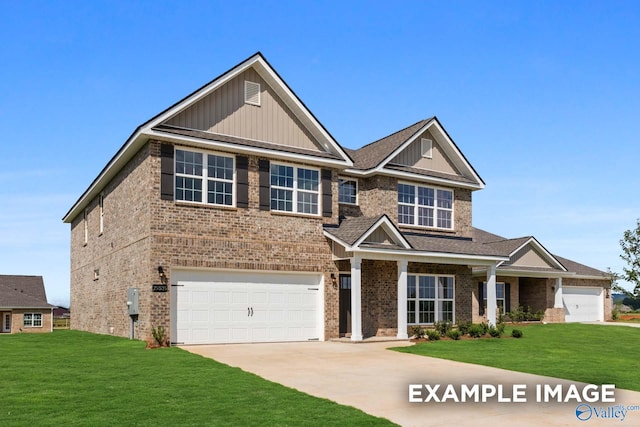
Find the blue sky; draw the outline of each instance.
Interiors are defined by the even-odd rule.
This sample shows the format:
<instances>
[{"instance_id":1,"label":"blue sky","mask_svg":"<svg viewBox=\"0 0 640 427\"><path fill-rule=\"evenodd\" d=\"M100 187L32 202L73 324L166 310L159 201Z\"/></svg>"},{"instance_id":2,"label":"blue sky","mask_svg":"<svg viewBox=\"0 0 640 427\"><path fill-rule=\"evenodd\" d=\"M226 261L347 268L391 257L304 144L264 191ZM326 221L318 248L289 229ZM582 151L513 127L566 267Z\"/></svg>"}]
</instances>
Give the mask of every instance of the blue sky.
<instances>
[{"instance_id":1,"label":"blue sky","mask_svg":"<svg viewBox=\"0 0 640 427\"><path fill-rule=\"evenodd\" d=\"M638 168L640 124L640 3L628 1L535 1L448 2L422 1L230 2L162 1L0 1L0 124L3 154L0 158L0 274L43 274L50 303L69 303L69 226L60 219L137 126L256 51L261 51L307 106L344 147L356 148L435 114L488 185L474 195L474 225L507 237L535 235L549 251L601 269L621 270L619 238L640 216Z\"/></svg>"}]
</instances>

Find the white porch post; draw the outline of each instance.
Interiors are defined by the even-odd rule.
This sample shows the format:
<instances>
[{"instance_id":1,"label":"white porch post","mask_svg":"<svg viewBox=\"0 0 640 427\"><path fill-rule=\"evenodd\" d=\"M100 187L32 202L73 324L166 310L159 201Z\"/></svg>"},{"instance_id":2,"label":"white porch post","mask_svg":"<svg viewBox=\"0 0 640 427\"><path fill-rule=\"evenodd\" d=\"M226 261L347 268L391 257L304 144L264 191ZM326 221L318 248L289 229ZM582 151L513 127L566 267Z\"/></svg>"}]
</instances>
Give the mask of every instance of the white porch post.
<instances>
[{"instance_id":1,"label":"white porch post","mask_svg":"<svg viewBox=\"0 0 640 427\"><path fill-rule=\"evenodd\" d=\"M554 295L554 308L563 308L563 303L562 298L563 294L562 289L562 279L563 278L560 277L556 278L555 292Z\"/></svg>"},{"instance_id":2,"label":"white porch post","mask_svg":"<svg viewBox=\"0 0 640 427\"><path fill-rule=\"evenodd\" d=\"M397 306L397 329L398 327L397 336L398 339L408 339L407 326L407 269L408 263L405 259L398 262L398 273Z\"/></svg>"},{"instance_id":3,"label":"white porch post","mask_svg":"<svg viewBox=\"0 0 640 427\"><path fill-rule=\"evenodd\" d=\"M487 270L487 296L486 294L487 302L487 320L489 325L494 326L496 325L496 312L497 308L496 291L496 264L492 264Z\"/></svg>"},{"instance_id":4,"label":"white porch post","mask_svg":"<svg viewBox=\"0 0 640 427\"><path fill-rule=\"evenodd\" d=\"M362 326L361 290L361 260L359 257L355 256L350 259L351 265L351 328L352 326L351 337L352 341L363 341Z\"/></svg>"}]
</instances>

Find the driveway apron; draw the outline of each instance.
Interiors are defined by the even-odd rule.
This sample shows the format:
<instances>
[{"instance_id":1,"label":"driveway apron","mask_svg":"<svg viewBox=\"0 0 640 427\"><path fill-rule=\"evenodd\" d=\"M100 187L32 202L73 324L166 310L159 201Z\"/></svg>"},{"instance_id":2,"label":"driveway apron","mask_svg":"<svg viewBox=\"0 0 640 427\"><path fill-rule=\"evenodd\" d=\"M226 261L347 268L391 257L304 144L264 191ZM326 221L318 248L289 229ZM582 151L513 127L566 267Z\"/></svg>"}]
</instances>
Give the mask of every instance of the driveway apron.
<instances>
[{"instance_id":1,"label":"driveway apron","mask_svg":"<svg viewBox=\"0 0 640 427\"><path fill-rule=\"evenodd\" d=\"M412 343L400 341L355 344L335 342L272 343L256 344L182 346L186 350L256 374L261 377L318 397L326 398L341 404L355 407L369 414L385 418L404 426L543 426L577 426L640 425L640 411L627 413L624 422L613 418L592 417L587 421L580 421L575 414L579 403L536 403L534 390L537 384L562 384L565 389L571 384L578 384L581 391L583 384L546 377L392 351L388 347L408 346ZM510 397L513 384L527 384L527 403L499 403L492 399L486 403L409 403L409 384L441 384L442 390L450 383L455 386L481 384L502 385ZM640 405L640 393L616 389L616 403L593 403L590 405L606 409L618 405ZM429 393L422 391L423 400Z\"/></svg>"}]
</instances>

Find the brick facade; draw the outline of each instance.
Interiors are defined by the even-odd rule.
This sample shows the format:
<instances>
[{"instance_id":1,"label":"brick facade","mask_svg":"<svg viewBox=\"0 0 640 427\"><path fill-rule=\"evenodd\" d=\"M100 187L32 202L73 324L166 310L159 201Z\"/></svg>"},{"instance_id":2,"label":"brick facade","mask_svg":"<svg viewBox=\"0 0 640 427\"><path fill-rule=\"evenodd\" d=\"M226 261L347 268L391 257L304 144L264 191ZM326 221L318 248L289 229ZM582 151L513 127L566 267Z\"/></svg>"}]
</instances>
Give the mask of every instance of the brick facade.
<instances>
[{"instance_id":1,"label":"brick facade","mask_svg":"<svg viewBox=\"0 0 640 427\"><path fill-rule=\"evenodd\" d=\"M10 331L7 333L47 333L52 331L53 322L52 313L50 308L42 309L31 308L27 309L13 309L9 311L4 311L0 312L0 319L3 323L1 330L4 329L5 314L10 312L11 320ZM36 327L24 325L24 314L27 313L42 314L42 325Z\"/></svg>"}]
</instances>

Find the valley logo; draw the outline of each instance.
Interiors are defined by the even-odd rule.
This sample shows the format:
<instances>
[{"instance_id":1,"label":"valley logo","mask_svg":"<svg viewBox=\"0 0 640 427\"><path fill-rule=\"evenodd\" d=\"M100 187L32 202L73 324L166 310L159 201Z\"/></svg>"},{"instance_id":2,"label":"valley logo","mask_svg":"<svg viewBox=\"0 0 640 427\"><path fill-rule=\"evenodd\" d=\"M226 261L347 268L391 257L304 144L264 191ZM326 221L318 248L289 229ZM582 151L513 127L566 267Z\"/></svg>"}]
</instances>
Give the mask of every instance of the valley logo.
<instances>
[{"instance_id":1,"label":"valley logo","mask_svg":"<svg viewBox=\"0 0 640 427\"><path fill-rule=\"evenodd\" d=\"M596 419L613 420L624 421L629 411L636 411L640 410L640 405L632 406L617 405L605 407L600 406L598 407L583 403L577 406L575 410L575 415L578 420L583 421L588 421L592 419Z\"/></svg>"}]
</instances>

